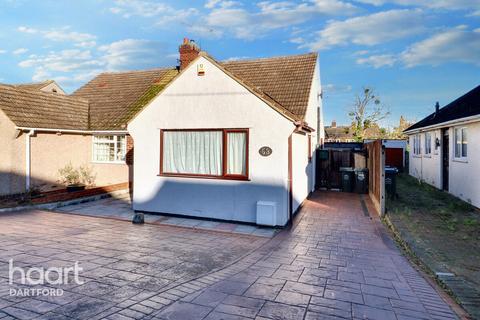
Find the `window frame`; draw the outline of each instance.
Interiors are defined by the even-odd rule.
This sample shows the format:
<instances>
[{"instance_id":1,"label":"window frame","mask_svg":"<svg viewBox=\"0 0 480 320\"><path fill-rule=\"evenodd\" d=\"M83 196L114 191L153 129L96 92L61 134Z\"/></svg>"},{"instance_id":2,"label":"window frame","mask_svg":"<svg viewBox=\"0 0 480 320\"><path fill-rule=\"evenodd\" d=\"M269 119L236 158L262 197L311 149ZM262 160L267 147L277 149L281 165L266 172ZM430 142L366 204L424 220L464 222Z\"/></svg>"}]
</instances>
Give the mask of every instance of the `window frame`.
<instances>
[{"instance_id":1,"label":"window frame","mask_svg":"<svg viewBox=\"0 0 480 320\"><path fill-rule=\"evenodd\" d=\"M432 149L431 147L432 141L431 139L432 137L430 132L425 132L424 137L424 144L425 156L430 157L432 153ZM428 140L427 138L428 136Z\"/></svg>"},{"instance_id":2,"label":"window frame","mask_svg":"<svg viewBox=\"0 0 480 320\"><path fill-rule=\"evenodd\" d=\"M420 134L415 134L413 137L413 155L418 157L421 156L421 138Z\"/></svg>"},{"instance_id":3,"label":"window frame","mask_svg":"<svg viewBox=\"0 0 480 320\"><path fill-rule=\"evenodd\" d=\"M160 129L160 164L158 176L192 178L214 179L227 180L238 180L249 181L249 128L218 129L220 128L208 129L201 128L203 129ZM174 131L187 132L221 131L222 133L222 174L220 175L199 174L183 173L172 173L164 172L163 167L163 154L164 132L176 132ZM246 163L245 170L245 175L239 174L227 174L228 152L228 133L246 133L246 146L245 159Z\"/></svg>"},{"instance_id":4,"label":"window frame","mask_svg":"<svg viewBox=\"0 0 480 320\"><path fill-rule=\"evenodd\" d=\"M462 126L464 127L455 127L453 128L454 134L453 133L454 139L453 138L454 149L453 156L454 160L463 161L463 162L467 161L468 157L468 131L466 126ZM458 158L457 153L457 130L459 131L461 136L460 141L460 155ZM467 148L465 156L463 153L463 146L464 142L463 138L463 134L464 130L466 134L466 140Z\"/></svg>"},{"instance_id":5,"label":"window frame","mask_svg":"<svg viewBox=\"0 0 480 320\"><path fill-rule=\"evenodd\" d=\"M92 163L105 164L126 164L127 148L127 135L123 134L95 134L97 135L92 135ZM123 160L116 160L112 161L106 160L108 161L103 161L95 159L95 146L96 142L102 143L113 143L114 145L114 154L116 155L118 151L118 137L121 137L119 136L124 137L123 149L124 153L123 154ZM114 141L105 141L107 140L102 141L102 140L98 141L98 137L104 137L106 136L110 136L114 137Z\"/></svg>"}]
</instances>

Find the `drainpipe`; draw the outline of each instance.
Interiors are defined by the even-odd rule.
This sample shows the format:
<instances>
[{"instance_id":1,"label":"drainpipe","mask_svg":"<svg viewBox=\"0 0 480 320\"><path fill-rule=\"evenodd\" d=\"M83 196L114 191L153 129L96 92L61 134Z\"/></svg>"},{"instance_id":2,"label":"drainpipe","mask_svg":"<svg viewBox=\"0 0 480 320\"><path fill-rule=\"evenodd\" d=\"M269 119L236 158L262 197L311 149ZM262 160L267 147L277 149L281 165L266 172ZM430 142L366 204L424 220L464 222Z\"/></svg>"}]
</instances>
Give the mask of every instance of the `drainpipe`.
<instances>
[{"instance_id":1,"label":"drainpipe","mask_svg":"<svg viewBox=\"0 0 480 320\"><path fill-rule=\"evenodd\" d=\"M25 153L26 158L25 165L26 188L26 192L30 191L31 183L31 137L33 136L35 132L34 130L30 130L26 135L26 145L25 149L26 155Z\"/></svg>"}]
</instances>

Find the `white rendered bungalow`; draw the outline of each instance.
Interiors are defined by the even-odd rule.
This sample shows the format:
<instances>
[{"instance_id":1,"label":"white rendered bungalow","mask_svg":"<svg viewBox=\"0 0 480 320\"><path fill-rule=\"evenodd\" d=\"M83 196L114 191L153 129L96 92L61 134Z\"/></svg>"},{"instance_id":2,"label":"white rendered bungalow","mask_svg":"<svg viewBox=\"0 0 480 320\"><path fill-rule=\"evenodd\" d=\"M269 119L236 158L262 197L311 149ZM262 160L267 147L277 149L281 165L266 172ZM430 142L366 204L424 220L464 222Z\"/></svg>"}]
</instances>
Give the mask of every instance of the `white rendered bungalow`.
<instances>
[{"instance_id":1,"label":"white rendered bungalow","mask_svg":"<svg viewBox=\"0 0 480 320\"><path fill-rule=\"evenodd\" d=\"M480 208L480 146L478 142L480 138L480 85L469 92L442 108L437 104L435 112L408 128L405 132L409 137L410 150L409 167L409 174L435 187L446 191Z\"/></svg>"},{"instance_id":2,"label":"white rendered bungalow","mask_svg":"<svg viewBox=\"0 0 480 320\"><path fill-rule=\"evenodd\" d=\"M149 212L190 216L280 226L284 226L314 188L314 151L317 144L322 141L323 136L317 136L318 132L323 133L318 57L316 53L284 57L226 62L218 62L200 50L193 42L186 39L180 47L180 73L148 103L127 126L135 144L133 209L138 212Z\"/></svg>"}]
</instances>

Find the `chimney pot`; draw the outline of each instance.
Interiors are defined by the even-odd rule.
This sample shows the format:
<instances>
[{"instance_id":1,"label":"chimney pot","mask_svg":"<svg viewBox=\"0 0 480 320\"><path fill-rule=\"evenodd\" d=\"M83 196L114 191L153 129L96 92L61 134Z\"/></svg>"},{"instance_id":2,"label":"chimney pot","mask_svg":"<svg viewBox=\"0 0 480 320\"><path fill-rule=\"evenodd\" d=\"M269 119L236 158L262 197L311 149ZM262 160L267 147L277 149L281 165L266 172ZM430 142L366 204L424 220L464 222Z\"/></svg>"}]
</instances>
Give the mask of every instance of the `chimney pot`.
<instances>
[{"instance_id":1,"label":"chimney pot","mask_svg":"<svg viewBox=\"0 0 480 320\"><path fill-rule=\"evenodd\" d=\"M435 109L435 114L438 114L439 112L440 107L439 102L436 102Z\"/></svg>"},{"instance_id":2,"label":"chimney pot","mask_svg":"<svg viewBox=\"0 0 480 320\"><path fill-rule=\"evenodd\" d=\"M199 47L194 41L189 39L185 37L182 44L179 48L180 58L180 70L184 69L198 56L200 52L200 48Z\"/></svg>"}]
</instances>

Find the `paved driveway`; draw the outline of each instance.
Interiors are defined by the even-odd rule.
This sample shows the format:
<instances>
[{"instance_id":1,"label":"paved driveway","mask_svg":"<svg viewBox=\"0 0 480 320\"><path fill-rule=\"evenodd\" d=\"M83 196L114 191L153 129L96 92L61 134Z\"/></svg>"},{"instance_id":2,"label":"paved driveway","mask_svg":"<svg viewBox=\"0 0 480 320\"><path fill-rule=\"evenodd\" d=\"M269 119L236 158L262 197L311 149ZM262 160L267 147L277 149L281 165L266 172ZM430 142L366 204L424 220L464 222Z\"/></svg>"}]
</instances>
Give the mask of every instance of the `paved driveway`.
<instances>
[{"instance_id":1,"label":"paved driveway","mask_svg":"<svg viewBox=\"0 0 480 320\"><path fill-rule=\"evenodd\" d=\"M456 319L449 307L436 292L410 265L393 244L378 221L365 216L359 197L352 194L330 193L316 193L311 201L307 201L292 230L285 230L272 239L153 225L136 226L126 222L88 217L41 212L19 213L0 216L0 274L2 278L0 306L4 314L26 319L36 317L43 319L142 319L179 319L183 320L208 319L361 319ZM62 266L80 260L86 270L81 275L86 282L82 285L67 284L61 287L65 290L63 297L37 297L21 298L9 296L7 259L13 258L20 263L37 266Z\"/></svg>"}]
</instances>

